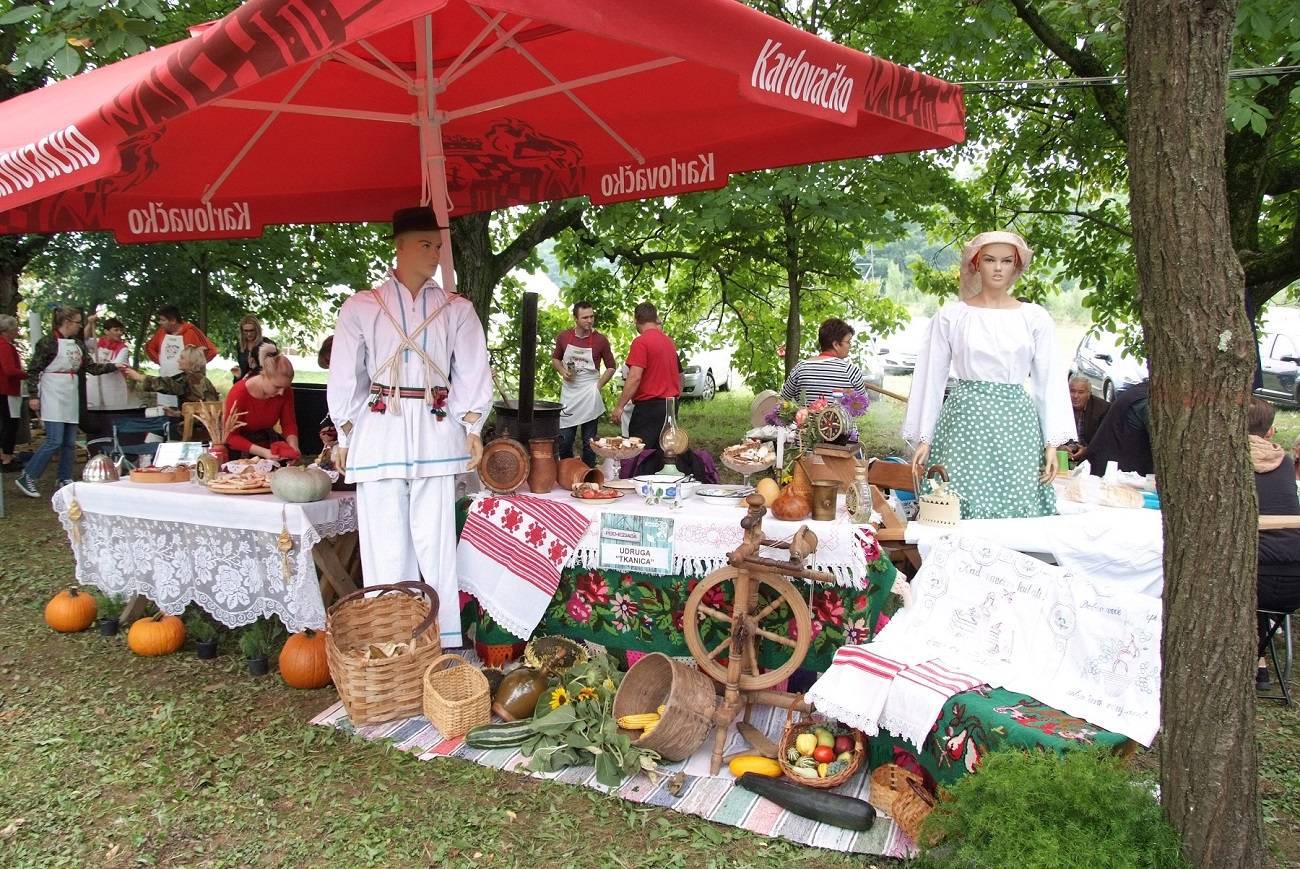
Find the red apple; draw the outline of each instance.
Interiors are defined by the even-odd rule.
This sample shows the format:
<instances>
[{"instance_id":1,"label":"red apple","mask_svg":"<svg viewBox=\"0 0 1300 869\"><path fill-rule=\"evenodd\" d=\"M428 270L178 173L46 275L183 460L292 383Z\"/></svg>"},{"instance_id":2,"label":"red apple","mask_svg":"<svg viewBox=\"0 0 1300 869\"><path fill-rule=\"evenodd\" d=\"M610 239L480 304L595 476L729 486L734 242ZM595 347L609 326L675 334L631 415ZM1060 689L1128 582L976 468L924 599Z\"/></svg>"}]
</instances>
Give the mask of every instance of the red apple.
<instances>
[{"instance_id":1,"label":"red apple","mask_svg":"<svg viewBox=\"0 0 1300 869\"><path fill-rule=\"evenodd\" d=\"M835 760L836 754L833 748L828 746L818 746L814 751L812 757L819 763L829 763Z\"/></svg>"},{"instance_id":2,"label":"red apple","mask_svg":"<svg viewBox=\"0 0 1300 869\"><path fill-rule=\"evenodd\" d=\"M855 747L855 742L852 736L845 734L841 734L836 737L834 743L834 750L837 755L847 751L853 751Z\"/></svg>"}]
</instances>

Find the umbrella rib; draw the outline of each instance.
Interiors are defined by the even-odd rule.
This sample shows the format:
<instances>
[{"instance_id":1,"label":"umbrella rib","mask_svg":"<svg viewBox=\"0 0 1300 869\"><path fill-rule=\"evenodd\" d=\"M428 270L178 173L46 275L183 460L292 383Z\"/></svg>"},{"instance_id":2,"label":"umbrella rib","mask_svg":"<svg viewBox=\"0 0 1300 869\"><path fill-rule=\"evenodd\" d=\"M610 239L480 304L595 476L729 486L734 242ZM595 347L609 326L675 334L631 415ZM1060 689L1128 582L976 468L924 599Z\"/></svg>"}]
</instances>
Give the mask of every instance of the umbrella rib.
<instances>
[{"instance_id":1,"label":"umbrella rib","mask_svg":"<svg viewBox=\"0 0 1300 869\"><path fill-rule=\"evenodd\" d=\"M380 80L393 85L405 92L409 90L409 83L376 66L372 63L345 50L341 49L329 55L332 57L360 71Z\"/></svg>"},{"instance_id":2,"label":"umbrella rib","mask_svg":"<svg viewBox=\"0 0 1300 869\"><path fill-rule=\"evenodd\" d=\"M413 79L409 76L384 54L376 49L365 39L357 39L357 44L369 51L372 55L377 60L405 84L408 88L414 85Z\"/></svg>"},{"instance_id":3,"label":"umbrella rib","mask_svg":"<svg viewBox=\"0 0 1300 869\"><path fill-rule=\"evenodd\" d=\"M208 185L201 197L201 202L206 205L274 122L279 116L285 105L291 101L322 65L324 58L317 58L288 91L276 108L272 110L252 136L247 140L224 170L217 177L212 184Z\"/></svg>"},{"instance_id":4,"label":"umbrella rib","mask_svg":"<svg viewBox=\"0 0 1300 869\"><path fill-rule=\"evenodd\" d=\"M276 114L283 113L337 118L343 117L361 120L368 120L410 125L414 120L414 115L350 109L335 107L311 105L282 105L277 103L251 100L223 99L211 103L219 107L271 112Z\"/></svg>"},{"instance_id":5,"label":"umbrella rib","mask_svg":"<svg viewBox=\"0 0 1300 869\"><path fill-rule=\"evenodd\" d=\"M579 97L567 89L561 88L563 93L598 126L639 163L645 163L643 155L620 135ZM512 37L507 37L510 46L555 85L561 84L558 78L530 52L523 47ZM488 21L487 13L476 7L470 6L483 20ZM667 62L678 62L678 58L671 58ZM499 24L492 29L500 31Z\"/></svg>"},{"instance_id":6,"label":"umbrella rib","mask_svg":"<svg viewBox=\"0 0 1300 869\"><path fill-rule=\"evenodd\" d=\"M511 45L513 36L525 27L532 23L532 19L523 19L495 42L477 56L463 64L460 69L455 71L450 70L440 79L446 84L450 84L463 76L489 58L495 56L501 49ZM489 25L485 30L492 30L493 26Z\"/></svg>"}]
</instances>

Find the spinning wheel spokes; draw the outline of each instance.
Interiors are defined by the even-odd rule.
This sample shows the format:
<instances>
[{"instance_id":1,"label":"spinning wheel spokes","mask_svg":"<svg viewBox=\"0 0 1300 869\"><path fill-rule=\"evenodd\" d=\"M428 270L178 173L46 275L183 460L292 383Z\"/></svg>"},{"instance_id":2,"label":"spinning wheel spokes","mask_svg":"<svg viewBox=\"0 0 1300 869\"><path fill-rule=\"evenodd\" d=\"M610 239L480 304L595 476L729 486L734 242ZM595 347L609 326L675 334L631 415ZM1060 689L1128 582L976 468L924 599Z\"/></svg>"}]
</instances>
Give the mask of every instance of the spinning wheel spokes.
<instances>
[{"instance_id":1,"label":"spinning wheel spokes","mask_svg":"<svg viewBox=\"0 0 1300 869\"><path fill-rule=\"evenodd\" d=\"M737 686L742 690L761 690L780 683L802 664L811 642L811 618L807 605L793 585L786 578L773 574L749 573L746 580L741 580L738 568L726 567L713 572L700 581L687 599L684 610L683 626L687 645L702 670L717 681L727 684L727 666L717 660L724 649L730 649L732 633L739 631L742 651L742 672ZM761 622L779 611L782 606L788 607L795 632L794 639L761 627ZM759 642L773 643L784 661L766 673L759 672ZM706 618L723 623L715 627L725 630L726 635L722 642L712 648L706 647L703 636L708 624ZM747 600L738 602L736 598L737 585L748 585ZM731 610L730 616L717 606L719 599L729 601ZM772 647L764 647L768 657L772 657ZM710 604L702 603L707 595L712 599Z\"/></svg>"}]
</instances>

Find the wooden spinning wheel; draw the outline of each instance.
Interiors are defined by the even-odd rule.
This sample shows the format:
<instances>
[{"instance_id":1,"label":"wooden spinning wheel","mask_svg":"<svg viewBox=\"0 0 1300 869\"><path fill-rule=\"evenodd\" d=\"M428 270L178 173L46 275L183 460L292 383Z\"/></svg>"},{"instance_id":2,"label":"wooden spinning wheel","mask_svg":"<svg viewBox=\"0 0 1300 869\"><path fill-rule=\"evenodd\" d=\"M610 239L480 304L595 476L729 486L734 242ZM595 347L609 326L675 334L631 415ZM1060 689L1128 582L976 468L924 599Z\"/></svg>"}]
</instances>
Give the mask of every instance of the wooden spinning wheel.
<instances>
[{"instance_id":1,"label":"wooden spinning wheel","mask_svg":"<svg viewBox=\"0 0 1300 869\"><path fill-rule=\"evenodd\" d=\"M728 683L728 665L718 660L725 655L730 659L734 638L740 647L740 674L737 686L742 692L766 689L783 681L803 663L811 643L811 616L807 605L793 584L781 576L725 567L714 571L699 582L685 602L683 624L686 643L701 669L721 684ZM788 651L789 658L776 668L761 672L759 664L759 646L765 641ZM785 606L795 622L795 637L763 627L763 622ZM702 625L715 622L726 636L710 648L702 633ZM738 618L740 622L739 631L735 630Z\"/></svg>"},{"instance_id":2,"label":"wooden spinning wheel","mask_svg":"<svg viewBox=\"0 0 1300 869\"><path fill-rule=\"evenodd\" d=\"M818 412L816 422L816 428L822 440L829 442L835 442L846 435L848 426L846 418L840 407L830 406Z\"/></svg>"}]
</instances>

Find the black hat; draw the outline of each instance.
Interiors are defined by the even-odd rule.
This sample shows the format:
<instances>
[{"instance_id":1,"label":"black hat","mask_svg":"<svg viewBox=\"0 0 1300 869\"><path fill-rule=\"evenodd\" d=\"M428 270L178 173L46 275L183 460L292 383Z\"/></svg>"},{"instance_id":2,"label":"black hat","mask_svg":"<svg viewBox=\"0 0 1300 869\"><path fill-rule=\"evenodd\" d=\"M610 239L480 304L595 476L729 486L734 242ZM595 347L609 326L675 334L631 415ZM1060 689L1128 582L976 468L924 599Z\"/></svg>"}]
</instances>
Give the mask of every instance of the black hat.
<instances>
[{"instance_id":1,"label":"black hat","mask_svg":"<svg viewBox=\"0 0 1300 869\"><path fill-rule=\"evenodd\" d=\"M418 231L439 231L444 228L438 225L437 218L429 206L416 206L398 210L394 212L392 221L393 227L391 238L395 238L405 232Z\"/></svg>"}]
</instances>

